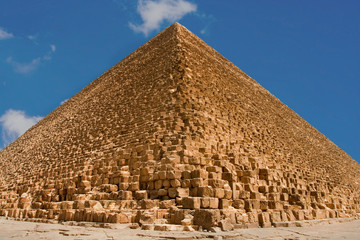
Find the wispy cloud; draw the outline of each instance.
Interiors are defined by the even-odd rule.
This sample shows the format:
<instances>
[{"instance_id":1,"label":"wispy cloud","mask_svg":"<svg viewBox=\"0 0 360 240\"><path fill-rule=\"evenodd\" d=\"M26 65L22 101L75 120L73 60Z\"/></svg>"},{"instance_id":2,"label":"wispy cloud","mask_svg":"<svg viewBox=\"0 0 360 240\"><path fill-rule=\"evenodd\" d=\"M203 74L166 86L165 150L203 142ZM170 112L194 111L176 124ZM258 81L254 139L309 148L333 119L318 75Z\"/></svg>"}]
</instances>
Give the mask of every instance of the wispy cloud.
<instances>
[{"instance_id":1,"label":"wispy cloud","mask_svg":"<svg viewBox=\"0 0 360 240\"><path fill-rule=\"evenodd\" d=\"M60 105L64 104L65 102L69 100L70 99L63 99L65 100L61 101Z\"/></svg>"},{"instance_id":2,"label":"wispy cloud","mask_svg":"<svg viewBox=\"0 0 360 240\"><path fill-rule=\"evenodd\" d=\"M30 40L36 40L37 38L37 36L35 35L29 35L28 38Z\"/></svg>"},{"instance_id":3,"label":"wispy cloud","mask_svg":"<svg viewBox=\"0 0 360 240\"><path fill-rule=\"evenodd\" d=\"M152 31L160 28L161 24L165 21L174 22L179 20L189 13L197 11L197 5L185 0L138 0L137 12L139 13L142 19L143 23L140 25L136 25L132 23L129 23L130 27L136 32L141 32L146 36Z\"/></svg>"},{"instance_id":4,"label":"wispy cloud","mask_svg":"<svg viewBox=\"0 0 360 240\"><path fill-rule=\"evenodd\" d=\"M6 31L2 28L0 26L0 40L3 40L13 38L14 36L13 34Z\"/></svg>"},{"instance_id":5,"label":"wispy cloud","mask_svg":"<svg viewBox=\"0 0 360 240\"><path fill-rule=\"evenodd\" d=\"M52 44L50 47L51 50L47 52L44 56L35 58L33 59L29 62L19 62L15 60L11 57L6 58L6 62L10 64L13 68L15 72L22 74L27 74L33 71L40 65L42 61L48 61L52 59L52 55L56 50L56 46Z\"/></svg>"},{"instance_id":6,"label":"wispy cloud","mask_svg":"<svg viewBox=\"0 0 360 240\"><path fill-rule=\"evenodd\" d=\"M2 139L4 146L6 146L15 140L24 133L31 127L43 118L40 116L27 116L25 112L20 110L18 110L8 109L0 118L0 122L2 129Z\"/></svg>"},{"instance_id":7,"label":"wispy cloud","mask_svg":"<svg viewBox=\"0 0 360 240\"><path fill-rule=\"evenodd\" d=\"M50 47L51 47L51 51L54 52L56 51L56 46L53 44L51 44Z\"/></svg>"},{"instance_id":8,"label":"wispy cloud","mask_svg":"<svg viewBox=\"0 0 360 240\"><path fill-rule=\"evenodd\" d=\"M6 62L10 64L13 68L15 72L23 74L26 74L31 72L37 68L41 61L41 58L37 58L33 59L29 62L25 63L18 62L14 60L13 59L12 57L8 57L6 60Z\"/></svg>"},{"instance_id":9,"label":"wispy cloud","mask_svg":"<svg viewBox=\"0 0 360 240\"><path fill-rule=\"evenodd\" d=\"M35 44L38 45L39 44L37 40L38 40L38 36L36 35L28 35L27 38Z\"/></svg>"}]
</instances>

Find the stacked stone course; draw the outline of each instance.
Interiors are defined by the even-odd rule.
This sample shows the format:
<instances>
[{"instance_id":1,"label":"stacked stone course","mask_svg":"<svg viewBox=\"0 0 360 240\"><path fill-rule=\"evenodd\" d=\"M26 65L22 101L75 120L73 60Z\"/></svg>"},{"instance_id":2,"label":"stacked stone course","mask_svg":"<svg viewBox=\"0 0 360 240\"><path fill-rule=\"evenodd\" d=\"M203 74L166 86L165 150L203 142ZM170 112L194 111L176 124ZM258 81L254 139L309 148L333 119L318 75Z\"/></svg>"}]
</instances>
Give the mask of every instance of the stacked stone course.
<instances>
[{"instance_id":1,"label":"stacked stone course","mask_svg":"<svg viewBox=\"0 0 360 240\"><path fill-rule=\"evenodd\" d=\"M212 229L217 226L224 230L231 230L235 227L282 226L284 222L331 218L356 217L360 212L359 184L360 166L353 159L252 79L182 26L176 23L165 30L116 65L42 120L13 143L0 152L0 215L17 218L40 218L64 221L82 221L112 223L139 223L143 229L174 230Z\"/></svg>"}]
</instances>

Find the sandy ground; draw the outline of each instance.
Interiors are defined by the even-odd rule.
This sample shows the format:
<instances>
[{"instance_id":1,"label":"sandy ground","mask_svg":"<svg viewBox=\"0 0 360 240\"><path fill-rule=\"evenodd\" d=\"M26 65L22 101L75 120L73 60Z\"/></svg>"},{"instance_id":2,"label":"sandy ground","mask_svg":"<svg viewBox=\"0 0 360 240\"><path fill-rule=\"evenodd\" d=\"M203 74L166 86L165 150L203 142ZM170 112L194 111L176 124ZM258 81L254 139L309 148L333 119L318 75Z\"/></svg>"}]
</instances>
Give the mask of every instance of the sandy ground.
<instances>
[{"instance_id":1,"label":"sandy ground","mask_svg":"<svg viewBox=\"0 0 360 240\"><path fill-rule=\"evenodd\" d=\"M339 223L324 223L320 225L305 227L274 228L242 229L230 232L220 232L216 233L200 232L172 232L146 231L138 229L129 229L128 225L117 225L115 229L99 228L83 226L72 226L60 224L39 223L8 220L4 218L0 218L0 239L27 239L34 240L47 239L51 240L64 239L79 240L100 239L110 240L119 239L123 240L170 239L178 240L197 239L231 240L236 239L284 239L288 240L297 239L360 239L360 220L354 220L349 222Z\"/></svg>"}]
</instances>

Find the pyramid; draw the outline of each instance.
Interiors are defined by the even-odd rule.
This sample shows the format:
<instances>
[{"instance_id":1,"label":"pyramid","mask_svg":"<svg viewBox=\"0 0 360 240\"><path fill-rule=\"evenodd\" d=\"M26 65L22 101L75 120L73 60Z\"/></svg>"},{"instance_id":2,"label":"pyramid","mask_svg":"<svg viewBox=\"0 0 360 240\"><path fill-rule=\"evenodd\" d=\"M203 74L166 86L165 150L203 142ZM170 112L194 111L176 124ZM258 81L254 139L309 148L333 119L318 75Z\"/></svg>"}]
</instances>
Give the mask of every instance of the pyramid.
<instances>
[{"instance_id":1,"label":"pyramid","mask_svg":"<svg viewBox=\"0 0 360 240\"><path fill-rule=\"evenodd\" d=\"M145 229L187 230L208 229L219 226L224 230L240 227L279 226L286 222L319 219L356 217L360 212L360 165L333 143L273 95L183 26L175 22L91 83L73 97L53 111L14 142L0 152L0 215L20 219L47 219L59 221L81 221L111 223L138 223Z\"/></svg>"}]
</instances>

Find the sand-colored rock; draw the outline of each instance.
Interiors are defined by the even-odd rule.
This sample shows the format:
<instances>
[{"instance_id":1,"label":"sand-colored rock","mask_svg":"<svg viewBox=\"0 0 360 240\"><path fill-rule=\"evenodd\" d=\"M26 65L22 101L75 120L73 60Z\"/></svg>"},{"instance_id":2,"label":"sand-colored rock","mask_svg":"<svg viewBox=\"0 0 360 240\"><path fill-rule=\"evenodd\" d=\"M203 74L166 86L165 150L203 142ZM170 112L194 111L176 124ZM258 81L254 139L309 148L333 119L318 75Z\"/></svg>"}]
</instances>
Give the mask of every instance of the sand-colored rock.
<instances>
[{"instance_id":1,"label":"sand-colored rock","mask_svg":"<svg viewBox=\"0 0 360 240\"><path fill-rule=\"evenodd\" d=\"M58 221L82 221L108 223L139 223L143 229L174 230L224 229L281 225L282 223L316 219L353 217L360 213L359 202L360 165L328 139L238 68L181 25L176 22L113 67L47 116L18 139L0 152L0 215L24 219L50 219Z\"/></svg>"}]
</instances>

